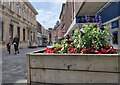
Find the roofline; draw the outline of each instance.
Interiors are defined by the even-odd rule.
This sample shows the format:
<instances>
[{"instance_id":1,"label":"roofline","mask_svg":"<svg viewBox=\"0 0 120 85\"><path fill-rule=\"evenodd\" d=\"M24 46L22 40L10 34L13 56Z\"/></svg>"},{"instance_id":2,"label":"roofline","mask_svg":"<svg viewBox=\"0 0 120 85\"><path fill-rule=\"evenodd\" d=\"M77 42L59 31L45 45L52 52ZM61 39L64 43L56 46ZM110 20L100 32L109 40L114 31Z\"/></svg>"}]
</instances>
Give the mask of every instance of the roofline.
<instances>
[{"instance_id":1,"label":"roofline","mask_svg":"<svg viewBox=\"0 0 120 85\"><path fill-rule=\"evenodd\" d=\"M29 2L23 2L37 15L38 13L31 3Z\"/></svg>"},{"instance_id":2,"label":"roofline","mask_svg":"<svg viewBox=\"0 0 120 85\"><path fill-rule=\"evenodd\" d=\"M65 3L63 3L62 6L61 12L59 18L60 19L63 12L63 8L65 7Z\"/></svg>"}]
</instances>

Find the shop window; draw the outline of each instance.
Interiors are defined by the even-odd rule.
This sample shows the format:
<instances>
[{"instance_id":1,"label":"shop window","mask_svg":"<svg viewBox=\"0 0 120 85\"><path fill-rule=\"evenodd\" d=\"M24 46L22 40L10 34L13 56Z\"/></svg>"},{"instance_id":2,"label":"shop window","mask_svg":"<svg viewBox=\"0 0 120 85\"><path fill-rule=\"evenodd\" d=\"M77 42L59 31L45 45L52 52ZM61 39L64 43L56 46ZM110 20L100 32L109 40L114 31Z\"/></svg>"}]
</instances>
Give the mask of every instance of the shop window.
<instances>
[{"instance_id":1,"label":"shop window","mask_svg":"<svg viewBox=\"0 0 120 85\"><path fill-rule=\"evenodd\" d=\"M112 41L113 39L113 44L118 44L118 31L114 31L113 33L112 31L113 38Z\"/></svg>"},{"instance_id":2,"label":"shop window","mask_svg":"<svg viewBox=\"0 0 120 85\"><path fill-rule=\"evenodd\" d=\"M25 41L25 29L23 29L23 41Z\"/></svg>"}]
</instances>

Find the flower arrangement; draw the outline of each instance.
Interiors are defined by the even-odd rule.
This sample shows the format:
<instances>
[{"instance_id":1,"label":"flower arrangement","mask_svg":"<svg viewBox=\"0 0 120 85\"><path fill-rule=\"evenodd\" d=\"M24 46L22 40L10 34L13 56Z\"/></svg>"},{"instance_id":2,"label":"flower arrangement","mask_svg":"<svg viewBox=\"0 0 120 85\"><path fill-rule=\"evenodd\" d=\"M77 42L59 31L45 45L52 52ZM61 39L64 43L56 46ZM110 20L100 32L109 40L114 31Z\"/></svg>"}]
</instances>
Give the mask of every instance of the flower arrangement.
<instances>
[{"instance_id":1,"label":"flower arrangement","mask_svg":"<svg viewBox=\"0 0 120 85\"><path fill-rule=\"evenodd\" d=\"M85 25L80 28L75 29L72 36L70 37L68 34L63 40L62 39L60 43L53 44L54 48L46 48L45 54L46 53L56 53L65 54L63 53L69 54L73 53L74 54L115 54L117 53L115 49L109 44L111 35L110 34L108 31L108 28L104 26L100 28L98 26L91 24L87 24L89 25Z\"/></svg>"}]
</instances>

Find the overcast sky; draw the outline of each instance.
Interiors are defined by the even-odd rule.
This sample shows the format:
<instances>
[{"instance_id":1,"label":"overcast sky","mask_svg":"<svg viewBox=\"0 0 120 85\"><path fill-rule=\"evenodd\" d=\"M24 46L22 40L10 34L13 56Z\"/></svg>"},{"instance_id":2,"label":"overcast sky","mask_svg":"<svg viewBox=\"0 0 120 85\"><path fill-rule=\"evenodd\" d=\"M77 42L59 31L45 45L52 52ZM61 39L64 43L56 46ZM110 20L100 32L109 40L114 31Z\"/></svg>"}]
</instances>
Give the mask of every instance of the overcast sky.
<instances>
[{"instance_id":1,"label":"overcast sky","mask_svg":"<svg viewBox=\"0 0 120 85\"><path fill-rule=\"evenodd\" d=\"M43 25L46 29L51 28L53 28L56 23L56 21L60 20L59 19L59 16L61 11L62 5L63 2L64 4L66 0L38 0L40 1L36 0L29 0L34 7L37 11L39 13L36 18L37 18L37 21Z\"/></svg>"}]
</instances>

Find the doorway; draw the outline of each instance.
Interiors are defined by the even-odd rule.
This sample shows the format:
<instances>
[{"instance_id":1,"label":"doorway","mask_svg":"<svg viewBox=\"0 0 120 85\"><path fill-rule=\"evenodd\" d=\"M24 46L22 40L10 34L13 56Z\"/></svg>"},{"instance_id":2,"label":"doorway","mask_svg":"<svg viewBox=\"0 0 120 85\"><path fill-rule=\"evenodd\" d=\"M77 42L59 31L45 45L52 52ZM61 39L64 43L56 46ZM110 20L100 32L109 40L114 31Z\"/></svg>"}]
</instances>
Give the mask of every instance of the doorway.
<instances>
[{"instance_id":1,"label":"doorway","mask_svg":"<svg viewBox=\"0 0 120 85\"><path fill-rule=\"evenodd\" d=\"M17 33L19 40L20 38L20 27L17 27Z\"/></svg>"}]
</instances>

